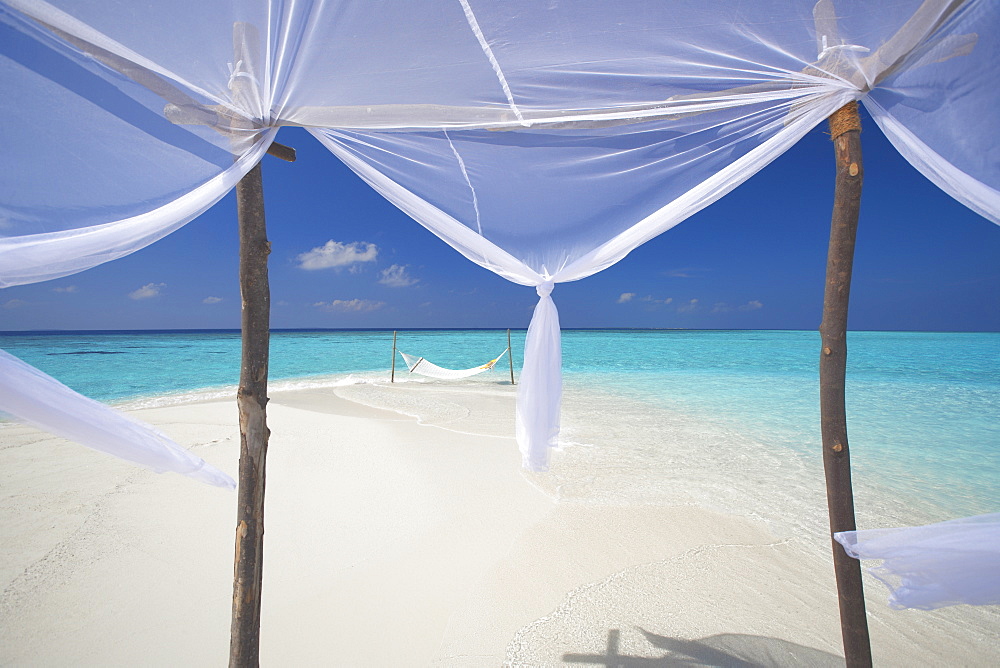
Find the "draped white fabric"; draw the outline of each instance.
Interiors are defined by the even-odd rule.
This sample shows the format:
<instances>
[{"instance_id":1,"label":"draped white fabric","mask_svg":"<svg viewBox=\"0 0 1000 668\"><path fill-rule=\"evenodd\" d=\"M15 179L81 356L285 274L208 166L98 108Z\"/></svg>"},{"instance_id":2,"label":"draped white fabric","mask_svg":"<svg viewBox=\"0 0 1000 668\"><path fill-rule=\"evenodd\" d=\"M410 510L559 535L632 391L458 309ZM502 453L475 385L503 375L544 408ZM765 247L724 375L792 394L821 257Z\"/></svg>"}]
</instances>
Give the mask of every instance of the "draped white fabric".
<instances>
[{"instance_id":1,"label":"draped white fabric","mask_svg":"<svg viewBox=\"0 0 1000 668\"><path fill-rule=\"evenodd\" d=\"M135 463L159 473L173 471L212 485L232 489L237 485L231 477L195 456L152 427L113 410L101 403L80 395L56 380L0 349L0 374L5 379L0 385L0 406L26 422L46 431L69 439L91 448Z\"/></svg>"},{"instance_id":2,"label":"draped white fabric","mask_svg":"<svg viewBox=\"0 0 1000 668\"><path fill-rule=\"evenodd\" d=\"M243 176L256 165L265 152L274 135L273 130L264 134L247 153L239 158L236 163L190 192L154 210L121 220L87 227L13 237L0 237L0 257L5 258L0 270L0 287L50 280L82 271L141 249L174 231L204 212L230 191Z\"/></svg>"},{"instance_id":3,"label":"draped white fabric","mask_svg":"<svg viewBox=\"0 0 1000 668\"><path fill-rule=\"evenodd\" d=\"M561 345L558 313L551 295L553 283L547 280L536 288L539 298L527 332L523 364L517 394L515 429L524 467L536 471L547 471L549 449L558 445L560 404L562 387L561 378Z\"/></svg>"},{"instance_id":4,"label":"draped white fabric","mask_svg":"<svg viewBox=\"0 0 1000 668\"><path fill-rule=\"evenodd\" d=\"M0 275L6 286L64 275L137 249L196 216L258 160L277 126L302 125L384 196L469 259L519 284L542 287L526 345L518 411L518 439L528 467L543 470L559 430L559 319L549 293L554 283L579 280L612 265L645 241L671 228L750 178L843 104L860 98L901 153L935 183L974 210L1000 224L1000 140L988 121L1000 104L996 75L1000 5L986 0L780 0L659 3L639 0L539 3L528 0L414 0L405 3L292 0L181 0L137 6L78 1L0 0L0 86L18 94L0 96L0 144L11 168L0 176Z\"/></svg>"},{"instance_id":5,"label":"draped white fabric","mask_svg":"<svg viewBox=\"0 0 1000 668\"><path fill-rule=\"evenodd\" d=\"M850 556L859 559L883 560L880 564L867 568L869 572L888 586L891 592L889 605L895 609L910 608L929 610L956 604L987 605L1000 605L1000 513L996 513L952 520L925 526L867 530L834 533L834 537Z\"/></svg>"}]
</instances>

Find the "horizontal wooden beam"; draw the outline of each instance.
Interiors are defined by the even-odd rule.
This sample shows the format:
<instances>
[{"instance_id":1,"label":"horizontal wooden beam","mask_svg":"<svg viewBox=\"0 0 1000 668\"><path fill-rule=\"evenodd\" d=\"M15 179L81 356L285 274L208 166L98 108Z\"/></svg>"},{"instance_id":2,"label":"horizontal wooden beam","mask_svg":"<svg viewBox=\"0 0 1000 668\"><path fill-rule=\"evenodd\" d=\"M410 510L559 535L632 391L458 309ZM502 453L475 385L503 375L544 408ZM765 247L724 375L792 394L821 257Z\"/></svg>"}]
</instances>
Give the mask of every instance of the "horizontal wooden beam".
<instances>
[{"instance_id":1,"label":"horizontal wooden beam","mask_svg":"<svg viewBox=\"0 0 1000 668\"><path fill-rule=\"evenodd\" d=\"M811 90L801 85L791 85L791 81L751 85L717 92L706 92L672 97L655 104L634 105L586 109L522 110L521 119L517 119L509 107L494 105L470 107L427 104L395 104L340 106L308 106L285 108L280 118L271 118L267 124L271 127L333 128L365 130L437 130L447 126L459 129L516 130L527 126L537 129L576 129L638 124L661 120L673 120L696 115L722 107L744 105L746 95L757 94L772 100L777 92L792 102L810 94ZM206 125L226 129L247 119L238 118L232 109L223 105L186 105L166 104L163 115L172 123L182 125Z\"/></svg>"},{"instance_id":2,"label":"horizontal wooden beam","mask_svg":"<svg viewBox=\"0 0 1000 668\"><path fill-rule=\"evenodd\" d=\"M273 141L268 148L267 153L271 155L287 162L295 162L296 158L296 150L293 148Z\"/></svg>"}]
</instances>

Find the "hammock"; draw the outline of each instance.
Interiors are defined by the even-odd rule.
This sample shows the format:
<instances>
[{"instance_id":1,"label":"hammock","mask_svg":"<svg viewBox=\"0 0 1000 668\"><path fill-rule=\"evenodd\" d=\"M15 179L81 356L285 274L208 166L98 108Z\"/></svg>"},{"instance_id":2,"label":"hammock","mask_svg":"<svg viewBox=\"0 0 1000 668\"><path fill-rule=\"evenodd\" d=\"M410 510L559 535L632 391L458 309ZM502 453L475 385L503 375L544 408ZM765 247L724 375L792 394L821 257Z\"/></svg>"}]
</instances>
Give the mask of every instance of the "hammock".
<instances>
[{"instance_id":1,"label":"hammock","mask_svg":"<svg viewBox=\"0 0 1000 668\"><path fill-rule=\"evenodd\" d=\"M503 351L500 356L480 366L468 369L460 370L447 369L436 365L422 357L417 357L398 351L403 358L410 372L430 377L444 379L457 379L469 377L493 369L497 362L508 352L509 348Z\"/></svg>"}]
</instances>

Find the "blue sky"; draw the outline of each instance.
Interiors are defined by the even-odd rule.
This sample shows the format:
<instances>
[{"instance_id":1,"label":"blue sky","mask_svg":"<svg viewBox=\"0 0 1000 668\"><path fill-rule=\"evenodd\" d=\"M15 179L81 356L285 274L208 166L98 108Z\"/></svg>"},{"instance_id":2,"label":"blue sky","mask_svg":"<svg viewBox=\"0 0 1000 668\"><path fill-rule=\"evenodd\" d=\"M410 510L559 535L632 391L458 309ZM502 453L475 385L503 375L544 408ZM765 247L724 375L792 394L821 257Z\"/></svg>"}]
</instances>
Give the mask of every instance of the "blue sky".
<instances>
[{"instance_id":1,"label":"blue sky","mask_svg":"<svg viewBox=\"0 0 1000 668\"><path fill-rule=\"evenodd\" d=\"M616 327L816 329L820 319L833 180L832 150L824 124L730 195L638 249L614 267L582 281L558 285L553 294L564 327ZM375 193L304 131L285 127L277 139L298 149L298 161L292 165L267 156L264 162L265 201L272 252L270 264L273 328L527 327L536 298L533 289L510 283L464 259ZM852 295L850 329L1000 331L1000 228L952 200L920 175L899 156L868 117L863 138L866 173ZM0 291L0 330L84 329L238 328L240 321L235 200L231 193L205 214L169 237L132 255L67 278Z\"/></svg>"}]
</instances>

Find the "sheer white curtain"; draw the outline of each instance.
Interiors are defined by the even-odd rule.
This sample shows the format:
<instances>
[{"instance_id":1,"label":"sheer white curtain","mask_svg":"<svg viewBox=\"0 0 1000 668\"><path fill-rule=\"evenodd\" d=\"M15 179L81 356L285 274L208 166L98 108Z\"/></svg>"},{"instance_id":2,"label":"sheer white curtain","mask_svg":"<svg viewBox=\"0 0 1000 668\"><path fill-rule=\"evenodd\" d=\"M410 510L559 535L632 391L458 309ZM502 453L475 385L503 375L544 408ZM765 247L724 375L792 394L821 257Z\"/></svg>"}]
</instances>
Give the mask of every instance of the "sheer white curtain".
<instances>
[{"instance_id":1,"label":"sheer white curtain","mask_svg":"<svg viewBox=\"0 0 1000 668\"><path fill-rule=\"evenodd\" d=\"M541 10L533 2L491 3L462 1L469 25L494 76L492 94L482 93L482 71L476 77L477 92L498 115L492 121L447 119L446 127L428 130L424 117L394 129L376 118L343 120L341 126L312 131L331 151L392 202L469 259L517 283L533 286L578 280L614 264L639 245L679 223L751 177L846 102L864 98L883 126L888 125L872 92L892 87L895 105L906 110L931 88L942 101L973 86L980 104L996 95L986 80L991 69L975 66L977 49L992 58L994 35L969 37L970 32L996 23L996 10L967 3L932 2L894 5L876 13L857 3L821 2L812 7L790 3L683 5L666 13L646 3L584 3L562 10ZM519 389L518 438L527 467L543 471L558 430L558 318L547 287L529 331L524 358L528 372ZM928 176L962 194L962 201L979 211L1000 211L995 197L998 175L965 140L944 159L908 131L893 135ZM931 114L906 120L916 129L934 134L937 120ZM953 148L960 124L939 136L940 142ZM970 118L976 105L965 105Z\"/></svg>"},{"instance_id":2,"label":"sheer white curtain","mask_svg":"<svg viewBox=\"0 0 1000 668\"><path fill-rule=\"evenodd\" d=\"M910 608L929 610L956 604L1000 605L1000 513L996 513L953 520L925 526L866 530L835 533L835 538L850 556L863 560L881 560L866 569L890 588L889 606L897 609Z\"/></svg>"},{"instance_id":3,"label":"sheer white curtain","mask_svg":"<svg viewBox=\"0 0 1000 668\"><path fill-rule=\"evenodd\" d=\"M18 94L0 96L0 143L9 166L0 176L0 274L8 285L63 275L130 252L180 226L220 196L261 157L277 126L303 125L369 184L466 257L519 284L536 287L540 297L526 342L524 378L519 388L518 439L527 466L541 471L558 436L559 385L559 319L550 294L554 284L588 277L622 259L634 248L691 216L752 176L845 102L861 98L902 154L943 189L995 222L1000 220L1000 146L989 122L999 103L995 78L1000 7L986 0L822 0L815 4L782 0L658 3L641 0L588 1L542 5L532 0L415 0L408 2L178 1L139 7L78 1L0 0L0 86Z\"/></svg>"},{"instance_id":4,"label":"sheer white curtain","mask_svg":"<svg viewBox=\"0 0 1000 668\"><path fill-rule=\"evenodd\" d=\"M212 485L232 489L236 486L232 478L187 451L156 429L77 393L49 376L0 349L0 407L25 422L88 447L132 462L159 473L173 471Z\"/></svg>"},{"instance_id":5,"label":"sheer white curtain","mask_svg":"<svg viewBox=\"0 0 1000 668\"><path fill-rule=\"evenodd\" d=\"M0 257L5 258L0 270L0 288L54 279L76 273L132 253L156 241L186 224L208 209L231 190L242 177L257 164L271 142L276 130L271 130L263 135L247 153L239 157L233 165L192 190L153 210L120 220L85 227L11 237L0 237Z\"/></svg>"}]
</instances>

